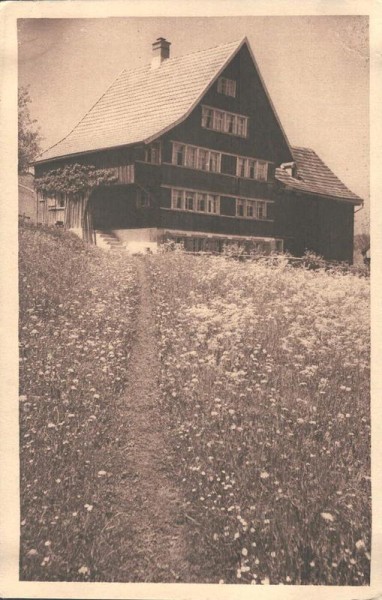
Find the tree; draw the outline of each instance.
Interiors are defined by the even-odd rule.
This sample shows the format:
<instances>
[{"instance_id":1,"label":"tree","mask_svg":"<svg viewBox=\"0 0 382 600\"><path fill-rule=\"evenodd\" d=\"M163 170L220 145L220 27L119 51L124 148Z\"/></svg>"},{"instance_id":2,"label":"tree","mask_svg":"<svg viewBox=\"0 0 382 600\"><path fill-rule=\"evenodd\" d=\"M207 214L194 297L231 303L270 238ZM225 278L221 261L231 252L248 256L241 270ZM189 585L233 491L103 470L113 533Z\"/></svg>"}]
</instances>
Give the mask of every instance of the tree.
<instances>
[{"instance_id":1,"label":"tree","mask_svg":"<svg viewBox=\"0 0 382 600\"><path fill-rule=\"evenodd\" d=\"M20 87L18 94L18 169L19 173L26 172L31 162L36 158L40 151L40 144L42 140L39 129L36 125L37 120L31 118L29 108L31 101L28 88L24 87Z\"/></svg>"}]
</instances>

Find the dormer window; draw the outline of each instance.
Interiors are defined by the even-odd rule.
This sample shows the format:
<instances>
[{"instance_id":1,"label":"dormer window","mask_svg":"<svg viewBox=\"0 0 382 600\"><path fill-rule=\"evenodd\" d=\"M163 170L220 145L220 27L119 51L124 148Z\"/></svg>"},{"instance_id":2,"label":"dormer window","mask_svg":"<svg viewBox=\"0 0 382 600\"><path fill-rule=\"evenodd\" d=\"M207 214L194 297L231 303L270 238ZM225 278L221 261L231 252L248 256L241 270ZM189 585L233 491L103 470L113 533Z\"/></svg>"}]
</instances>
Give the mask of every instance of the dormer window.
<instances>
[{"instance_id":1,"label":"dormer window","mask_svg":"<svg viewBox=\"0 0 382 600\"><path fill-rule=\"evenodd\" d=\"M222 94L233 97L236 97L236 81L234 80L223 77L218 78L217 92Z\"/></svg>"}]
</instances>

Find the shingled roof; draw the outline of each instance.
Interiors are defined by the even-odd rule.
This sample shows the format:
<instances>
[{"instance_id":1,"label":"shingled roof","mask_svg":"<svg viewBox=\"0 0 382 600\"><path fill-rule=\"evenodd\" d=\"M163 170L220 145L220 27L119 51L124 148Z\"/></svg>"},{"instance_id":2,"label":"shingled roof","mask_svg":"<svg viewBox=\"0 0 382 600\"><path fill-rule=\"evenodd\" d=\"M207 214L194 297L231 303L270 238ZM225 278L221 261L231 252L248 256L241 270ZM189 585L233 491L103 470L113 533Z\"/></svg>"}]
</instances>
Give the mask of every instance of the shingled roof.
<instances>
[{"instance_id":1,"label":"shingled roof","mask_svg":"<svg viewBox=\"0 0 382 600\"><path fill-rule=\"evenodd\" d=\"M219 74L247 40L240 40L164 61L159 68L154 69L149 65L129 71L124 70L104 94L69 134L62 140L41 154L37 162L69 155L142 142L147 142L185 119Z\"/></svg>"},{"instance_id":2,"label":"shingled roof","mask_svg":"<svg viewBox=\"0 0 382 600\"><path fill-rule=\"evenodd\" d=\"M152 68L151 64L132 70L124 70L101 97L67 136L41 154L36 163L62 157L143 142L148 143L187 118L187 117L219 75L245 43L246 43L261 80L261 76L247 38L239 40L164 61L159 68ZM345 186L310 148L294 147L291 151L297 166L297 177L293 177L285 170L281 168L276 169L276 178L287 188L303 192L350 201L356 204L361 204L362 200ZM290 145L262 80L263 86L287 144Z\"/></svg>"},{"instance_id":3,"label":"shingled roof","mask_svg":"<svg viewBox=\"0 0 382 600\"><path fill-rule=\"evenodd\" d=\"M276 168L276 178L287 188L316 195L341 199L357 204L363 204L362 199L348 189L341 181L326 165L312 149L301 147L292 147L291 150L297 169L297 173L296 177L292 177L284 168Z\"/></svg>"}]
</instances>

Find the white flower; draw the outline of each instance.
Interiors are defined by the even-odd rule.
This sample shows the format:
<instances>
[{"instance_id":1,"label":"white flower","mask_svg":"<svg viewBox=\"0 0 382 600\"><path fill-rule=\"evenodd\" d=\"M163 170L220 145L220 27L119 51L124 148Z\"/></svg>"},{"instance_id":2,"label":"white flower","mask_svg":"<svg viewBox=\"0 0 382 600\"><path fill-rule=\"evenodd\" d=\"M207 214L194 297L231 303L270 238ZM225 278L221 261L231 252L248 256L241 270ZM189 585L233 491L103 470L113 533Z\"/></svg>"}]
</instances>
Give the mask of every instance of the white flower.
<instances>
[{"instance_id":1,"label":"white flower","mask_svg":"<svg viewBox=\"0 0 382 600\"><path fill-rule=\"evenodd\" d=\"M364 551L366 548L364 541L361 539L355 543L355 545L357 550L360 551Z\"/></svg>"},{"instance_id":2,"label":"white flower","mask_svg":"<svg viewBox=\"0 0 382 600\"><path fill-rule=\"evenodd\" d=\"M325 521L334 522L335 518L331 513L323 512L319 514L321 515L321 516Z\"/></svg>"},{"instance_id":3,"label":"white flower","mask_svg":"<svg viewBox=\"0 0 382 600\"><path fill-rule=\"evenodd\" d=\"M82 566L78 569L78 573L81 574L85 575L89 574L89 570L87 566Z\"/></svg>"}]
</instances>

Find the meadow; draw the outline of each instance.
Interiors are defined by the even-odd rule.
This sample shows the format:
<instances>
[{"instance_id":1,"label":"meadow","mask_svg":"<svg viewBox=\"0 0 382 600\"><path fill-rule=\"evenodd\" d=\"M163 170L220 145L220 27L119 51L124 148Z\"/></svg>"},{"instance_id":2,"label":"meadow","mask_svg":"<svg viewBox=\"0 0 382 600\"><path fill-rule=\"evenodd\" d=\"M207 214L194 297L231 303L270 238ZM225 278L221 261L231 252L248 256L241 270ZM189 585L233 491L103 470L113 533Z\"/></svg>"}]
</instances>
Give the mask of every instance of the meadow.
<instances>
[{"instance_id":1,"label":"meadow","mask_svg":"<svg viewBox=\"0 0 382 600\"><path fill-rule=\"evenodd\" d=\"M151 275L162 365L161 386L163 408L172 414L173 439L179 458L179 480L186 498L196 563L203 564L209 581L230 583L360 585L370 582L370 434L369 395L369 280L350 274L292 267L285 261L272 266L271 261L239 262L216 257L197 257L175 252L152 258Z\"/></svg>"},{"instance_id":2,"label":"meadow","mask_svg":"<svg viewBox=\"0 0 382 600\"><path fill-rule=\"evenodd\" d=\"M283 260L238 261L228 257L194 256L177 251L142 257L108 254L87 246L70 233L24 225L19 232L20 264L20 441L21 531L20 580L125 581L135 564L132 556L118 556L119 541L130 538L129 507L121 504L122 492L135 485L124 472L129 436L124 404L140 305L138 264L148 278L160 366L158 397L176 459L171 476L181 495L188 562L198 569L200 583L367 585L370 577L371 516L369 378L369 279L341 270L295 268ZM163 523L152 523L159 532Z\"/></svg>"},{"instance_id":3,"label":"meadow","mask_svg":"<svg viewBox=\"0 0 382 600\"><path fill-rule=\"evenodd\" d=\"M107 528L118 504L115 494L124 470L116 468L121 440L125 443L126 432L119 430L119 398L126 385L128 359L134 334L134 317L137 300L137 289L132 261L87 247L74 235L55 230L23 226L19 229L20 305L20 451L21 529L20 578L42 580L83 580L109 577L110 572L105 541Z\"/></svg>"}]
</instances>

